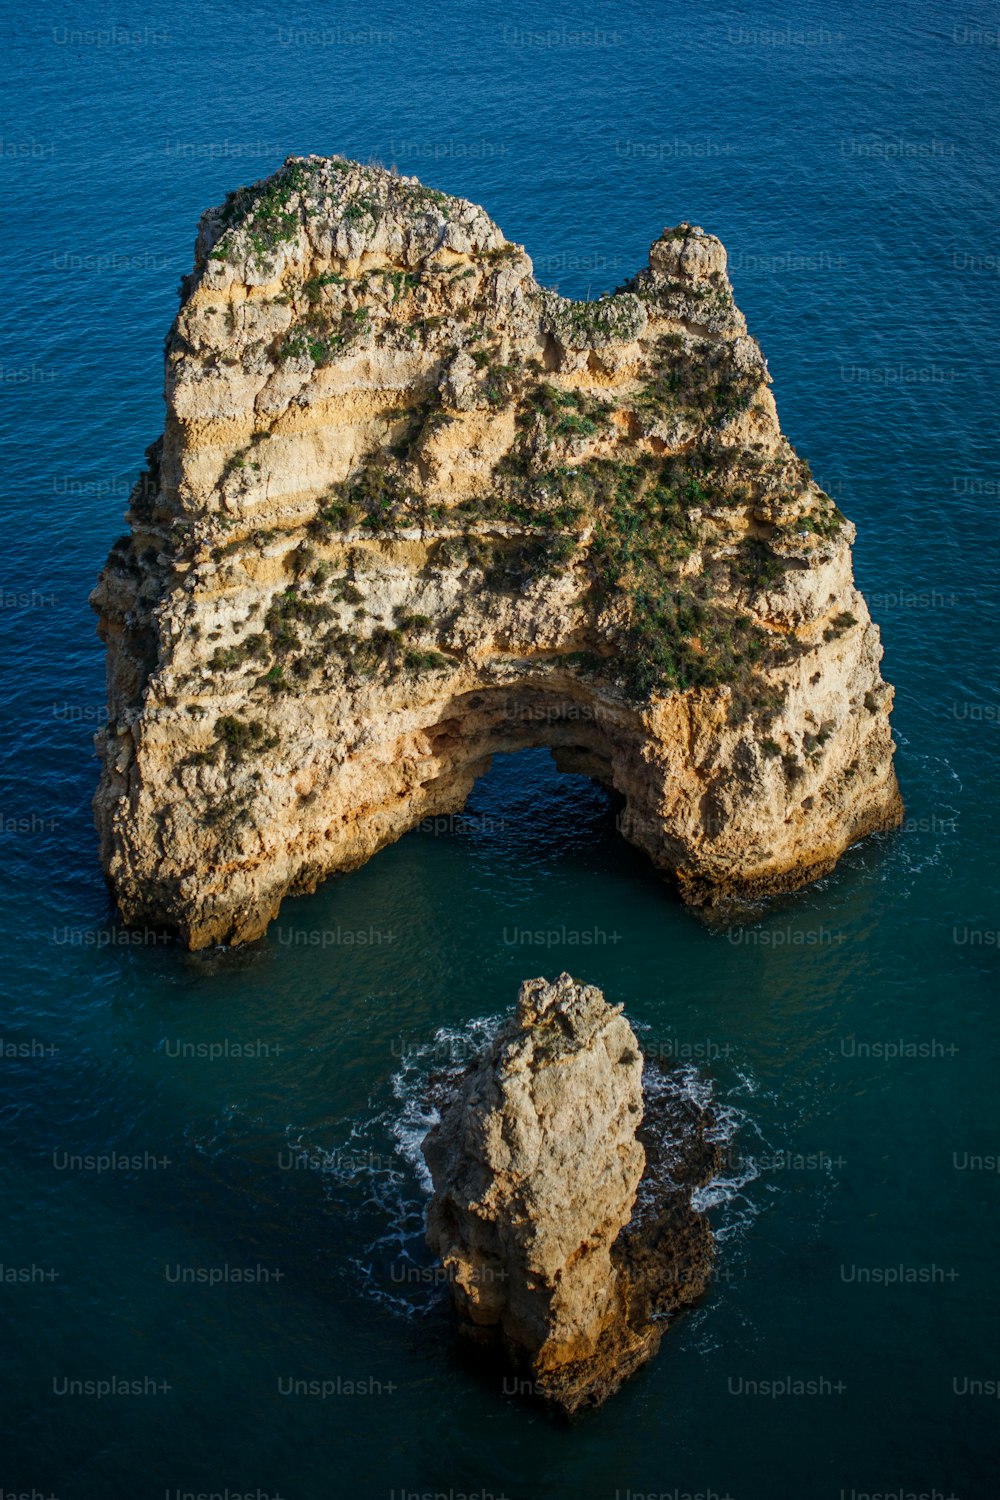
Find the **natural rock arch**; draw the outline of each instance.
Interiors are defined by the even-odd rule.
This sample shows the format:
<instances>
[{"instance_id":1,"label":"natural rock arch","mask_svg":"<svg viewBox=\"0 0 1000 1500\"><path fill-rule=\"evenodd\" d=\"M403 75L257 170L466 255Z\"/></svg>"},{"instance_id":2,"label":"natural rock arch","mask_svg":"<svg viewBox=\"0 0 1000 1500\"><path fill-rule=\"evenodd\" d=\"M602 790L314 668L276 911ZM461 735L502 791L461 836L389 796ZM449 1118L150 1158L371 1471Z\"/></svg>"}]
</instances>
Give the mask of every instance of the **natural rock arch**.
<instances>
[{"instance_id":1,"label":"natural rock arch","mask_svg":"<svg viewBox=\"0 0 1000 1500\"><path fill-rule=\"evenodd\" d=\"M109 723L97 738L103 769L95 803L103 863L126 921L174 928L190 946L260 937L284 897L357 865L428 815L458 811L493 751L550 744L564 768L599 776L626 798L621 828L696 904L790 889L830 869L848 844L901 818L878 633L851 578L852 530L781 435L762 355L733 302L720 242L687 224L664 232L644 269L614 296L577 304L537 285L527 256L478 208L382 170L335 159L301 158L205 214L166 355L167 425L130 500L130 533L115 544L93 598L108 649Z\"/></svg>"}]
</instances>

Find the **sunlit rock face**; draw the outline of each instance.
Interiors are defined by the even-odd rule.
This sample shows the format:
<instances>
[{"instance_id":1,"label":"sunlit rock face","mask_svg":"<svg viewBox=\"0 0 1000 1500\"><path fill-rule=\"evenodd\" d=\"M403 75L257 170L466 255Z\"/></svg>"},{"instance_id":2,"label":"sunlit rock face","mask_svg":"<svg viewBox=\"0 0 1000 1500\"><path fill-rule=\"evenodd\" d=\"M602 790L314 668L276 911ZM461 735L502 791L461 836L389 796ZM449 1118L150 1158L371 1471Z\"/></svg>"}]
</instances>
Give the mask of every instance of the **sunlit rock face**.
<instances>
[{"instance_id":1,"label":"sunlit rock face","mask_svg":"<svg viewBox=\"0 0 1000 1500\"><path fill-rule=\"evenodd\" d=\"M794 888L830 869L848 844L901 818L878 633L852 580L852 530L781 435L764 360L733 301L720 242L684 223L654 242L648 265L612 297L576 304L537 284L529 258L479 208L378 168L310 156L205 213L166 352L166 427L130 500L129 533L114 546L93 597L108 650L109 722L97 739L103 770L95 804L103 863L126 921L174 928L191 947L260 937L285 897L359 864L428 815L458 811L493 753L549 745L562 768L598 777L623 796L622 829L693 903L716 903Z\"/></svg>"},{"instance_id":2,"label":"sunlit rock face","mask_svg":"<svg viewBox=\"0 0 1000 1500\"><path fill-rule=\"evenodd\" d=\"M435 1185L427 1220L427 1241L442 1262L464 1333L484 1348L501 1355L523 1380L517 1386L569 1413L601 1403L656 1351L672 1318L707 1288L714 1248L708 1223L691 1206L691 1188L707 1179L718 1162L717 1149L706 1144L703 1111L666 1115L654 1088L644 1097L644 1064L637 1039L620 1006L609 1005L600 990L562 974L555 982L533 979L522 984L515 1014L456 1082L422 1148ZM669 1171L657 1157L670 1154Z\"/></svg>"}]
</instances>

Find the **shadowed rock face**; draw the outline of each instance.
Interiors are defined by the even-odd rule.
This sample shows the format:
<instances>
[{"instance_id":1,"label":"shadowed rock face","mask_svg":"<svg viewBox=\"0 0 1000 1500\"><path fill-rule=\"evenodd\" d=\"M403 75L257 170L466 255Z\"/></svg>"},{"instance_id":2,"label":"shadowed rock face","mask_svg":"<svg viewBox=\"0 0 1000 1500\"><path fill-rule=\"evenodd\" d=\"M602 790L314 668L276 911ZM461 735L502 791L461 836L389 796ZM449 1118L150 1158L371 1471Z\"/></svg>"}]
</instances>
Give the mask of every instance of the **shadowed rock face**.
<instances>
[{"instance_id":1,"label":"shadowed rock face","mask_svg":"<svg viewBox=\"0 0 1000 1500\"><path fill-rule=\"evenodd\" d=\"M166 427L131 498L128 535L115 544L93 597L108 650L109 722L97 739L103 769L95 803L103 863L126 920L173 927L190 946L260 937L286 894L312 889L328 873L354 868L426 816L458 811L494 752L550 745L563 769L597 776L624 796L623 832L697 904L790 889L830 869L850 842L900 820L879 637L851 577L851 528L781 436L763 357L732 300L721 243L687 224L665 231L627 287L592 304L573 303L536 283L528 257L478 208L382 170L337 159L303 158L205 214L166 353Z\"/></svg>"},{"instance_id":2,"label":"shadowed rock face","mask_svg":"<svg viewBox=\"0 0 1000 1500\"><path fill-rule=\"evenodd\" d=\"M527 1378L530 1390L567 1412L599 1404L656 1351L672 1316L703 1292L711 1270L712 1238L706 1221L691 1209L691 1188L709 1179L718 1161L717 1148L705 1141L706 1112L650 1079L644 1105L643 1062L632 1028L597 988L581 985L565 973L551 984L540 978L523 983L515 1015L457 1083L422 1147L435 1185L427 1225L427 1241L445 1266L464 1333L500 1353Z\"/></svg>"}]
</instances>

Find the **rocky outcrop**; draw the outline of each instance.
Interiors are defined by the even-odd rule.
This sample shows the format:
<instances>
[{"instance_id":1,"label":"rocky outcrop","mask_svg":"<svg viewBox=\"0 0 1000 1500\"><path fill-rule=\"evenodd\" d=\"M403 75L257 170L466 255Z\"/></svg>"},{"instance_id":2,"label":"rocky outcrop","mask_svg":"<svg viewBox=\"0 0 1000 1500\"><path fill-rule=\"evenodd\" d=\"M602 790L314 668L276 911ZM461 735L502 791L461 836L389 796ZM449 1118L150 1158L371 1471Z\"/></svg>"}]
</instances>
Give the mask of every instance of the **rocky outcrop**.
<instances>
[{"instance_id":1,"label":"rocky outcrop","mask_svg":"<svg viewBox=\"0 0 1000 1500\"><path fill-rule=\"evenodd\" d=\"M686 223L664 232L627 286L593 303L573 303L536 283L529 258L479 208L378 168L313 157L298 159L205 215L166 351L166 427L130 500L129 533L114 545L93 598L108 651L109 720L97 741L103 768L95 805L103 862L126 921L174 928L190 946L258 938L286 896L359 864L426 816L458 810L494 752L550 745L563 769L597 776L623 796L622 830L696 904L790 889L830 869L849 843L900 819L878 632L851 578L851 528L781 436L763 357L732 300L721 243Z\"/></svg>"},{"instance_id":2,"label":"rocky outcrop","mask_svg":"<svg viewBox=\"0 0 1000 1500\"><path fill-rule=\"evenodd\" d=\"M677 1098L651 1088L644 1108L641 1050L620 1006L609 1006L600 991L562 975L553 984L539 978L522 984L516 1013L452 1089L422 1147L435 1185L426 1223L428 1244L442 1260L465 1334L503 1354L524 1377L529 1390L568 1412L600 1403L656 1351L672 1316L702 1293L711 1274L712 1238L706 1221L691 1208L691 1188L709 1178L718 1158L705 1138L704 1112L689 1102L689 1118L677 1118ZM663 1118L668 1097L675 1113Z\"/></svg>"}]
</instances>

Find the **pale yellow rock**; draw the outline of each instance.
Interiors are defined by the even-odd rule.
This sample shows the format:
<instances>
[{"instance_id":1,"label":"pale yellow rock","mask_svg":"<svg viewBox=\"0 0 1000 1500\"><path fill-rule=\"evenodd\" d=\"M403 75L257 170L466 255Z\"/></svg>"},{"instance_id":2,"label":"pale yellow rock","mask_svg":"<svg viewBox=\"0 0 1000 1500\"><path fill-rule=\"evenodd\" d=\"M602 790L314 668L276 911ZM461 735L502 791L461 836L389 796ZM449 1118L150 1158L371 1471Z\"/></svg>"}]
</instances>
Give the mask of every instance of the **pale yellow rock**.
<instances>
[{"instance_id":1,"label":"pale yellow rock","mask_svg":"<svg viewBox=\"0 0 1000 1500\"><path fill-rule=\"evenodd\" d=\"M671 1154L669 1172L648 1164L640 1133L644 1124L643 1061L637 1039L620 1006L609 1005L600 990L561 974L557 980L529 979L520 988L516 1013L455 1082L422 1146L435 1188L427 1214L427 1242L442 1263L465 1336L504 1357L528 1379L529 1390L569 1412L605 1401L637 1367L654 1355L672 1318L707 1289L714 1249L709 1226L691 1207L691 1190L718 1169L718 1151L699 1138L706 1121L686 1121L686 1135L672 1135L667 1119L659 1119L660 1138ZM641 1182L646 1199L641 1213L636 1206Z\"/></svg>"},{"instance_id":2,"label":"pale yellow rock","mask_svg":"<svg viewBox=\"0 0 1000 1500\"><path fill-rule=\"evenodd\" d=\"M579 1359L592 1359L619 1308L610 1249L631 1216L646 1156L635 1135L642 1118L642 1058L635 1035L618 1007L608 1005L600 991L562 975L553 985L536 979L521 986L516 1015L475 1065L422 1147L436 1186L428 1217L428 1241L446 1269L459 1311L474 1325L497 1328L511 1351L528 1353L537 1370Z\"/></svg>"},{"instance_id":3,"label":"pale yellow rock","mask_svg":"<svg viewBox=\"0 0 1000 1500\"><path fill-rule=\"evenodd\" d=\"M599 776L625 798L622 829L696 903L790 889L828 870L852 841L900 821L879 636L851 576L852 528L811 480L781 434L762 356L733 303L721 244L689 225L665 233L627 290L593 304L574 304L537 285L529 258L479 208L372 167L308 157L201 220L194 267L166 350L166 430L132 499L129 536L114 548L93 597L108 648L109 724L97 739L103 770L95 805L103 862L126 921L173 927L190 946L260 937L285 896L359 864L426 816L458 810L495 752L550 745L563 766ZM660 524L657 495L673 484L679 545L629 561L610 516L614 473L632 476L640 545ZM680 630L676 674L650 684L644 663L659 605L648 603L651 579ZM734 665L728 639L764 652L755 666ZM684 613L700 589L707 626ZM712 465L691 489L694 460Z\"/></svg>"}]
</instances>

